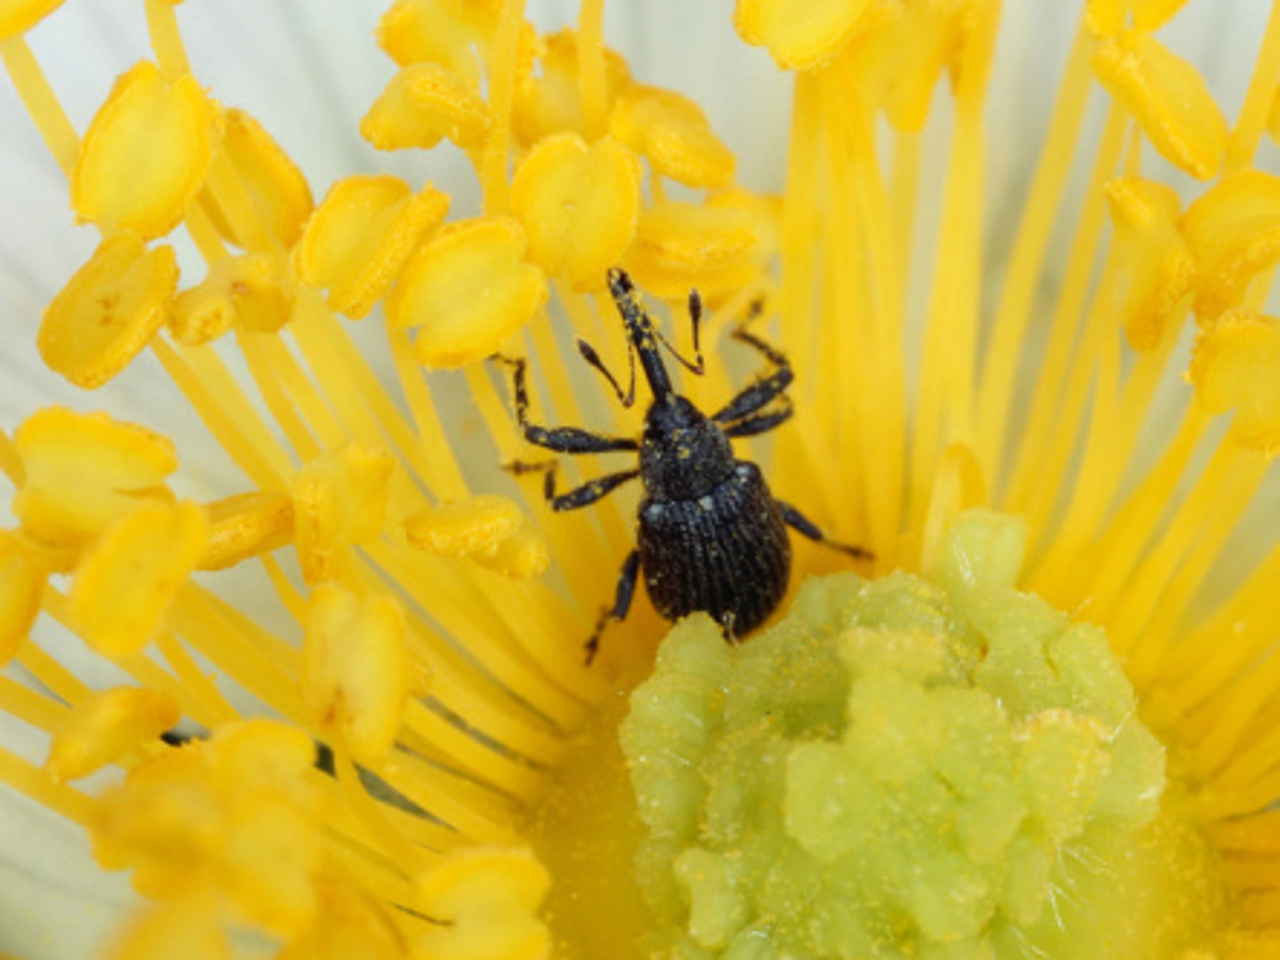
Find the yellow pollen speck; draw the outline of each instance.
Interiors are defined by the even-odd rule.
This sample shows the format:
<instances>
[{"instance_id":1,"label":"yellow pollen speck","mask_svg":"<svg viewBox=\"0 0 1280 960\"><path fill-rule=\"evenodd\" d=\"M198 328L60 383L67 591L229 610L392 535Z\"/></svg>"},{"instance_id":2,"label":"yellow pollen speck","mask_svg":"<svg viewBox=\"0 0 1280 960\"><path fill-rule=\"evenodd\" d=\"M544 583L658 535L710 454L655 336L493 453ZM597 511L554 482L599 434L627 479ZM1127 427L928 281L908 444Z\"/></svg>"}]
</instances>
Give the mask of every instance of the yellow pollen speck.
<instances>
[{"instance_id":1,"label":"yellow pollen speck","mask_svg":"<svg viewBox=\"0 0 1280 960\"><path fill-rule=\"evenodd\" d=\"M492 554L499 544L521 528L522 514L517 504L505 497L491 494L479 494L465 501L439 504L409 517L405 522L405 532L410 542L426 551L457 557Z\"/></svg>"},{"instance_id":2,"label":"yellow pollen speck","mask_svg":"<svg viewBox=\"0 0 1280 960\"><path fill-rule=\"evenodd\" d=\"M71 198L76 215L110 232L122 228L134 229L149 238L165 234L177 224L203 184L210 164L219 115L194 78L187 74L168 82L155 65L143 60L121 76L85 136L82 154L72 177Z\"/></svg>"},{"instance_id":3,"label":"yellow pollen speck","mask_svg":"<svg viewBox=\"0 0 1280 960\"><path fill-rule=\"evenodd\" d=\"M390 175L348 177L335 184L306 225L302 239L294 251L294 266L300 280L329 290L328 306L353 318L363 318L384 295L419 242L442 222L448 209L449 197L428 185L416 195L406 183Z\"/></svg>"},{"instance_id":4,"label":"yellow pollen speck","mask_svg":"<svg viewBox=\"0 0 1280 960\"><path fill-rule=\"evenodd\" d=\"M1185 306L1196 279L1196 263L1179 229L1181 206L1176 192L1166 185L1138 177L1123 177L1110 181L1105 187L1108 206L1116 232L1115 251L1126 272L1126 284L1119 313L1131 346L1139 352L1154 349L1162 340L1166 327Z\"/></svg>"},{"instance_id":5,"label":"yellow pollen speck","mask_svg":"<svg viewBox=\"0 0 1280 960\"><path fill-rule=\"evenodd\" d=\"M1182 223L1183 234L1199 263L1200 277L1195 296L1195 308L1203 322L1243 302L1248 285L1255 275L1280 261L1280 178L1258 171L1249 170L1227 177L1211 188L1188 208Z\"/></svg>"},{"instance_id":6,"label":"yellow pollen speck","mask_svg":"<svg viewBox=\"0 0 1280 960\"><path fill-rule=\"evenodd\" d=\"M0 0L0 40L22 34L60 6L64 0Z\"/></svg>"},{"instance_id":7,"label":"yellow pollen speck","mask_svg":"<svg viewBox=\"0 0 1280 960\"><path fill-rule=\"evenodd\" d=\"M550 935L534 914L551 881L544 867L529 851L479 847L453 853L448 859L418 881L424 907L443 924L421 938L418 944L424 955L446 960L537 960L550 956Z\"/></svg>"},{"instance_id":8,"label":"yellow pollen speck","mask_svg":"<svg viewBox=\"0 0 1280 960\"><path fill-rule=\"evenodd\" d=\"M738 292L758 275L762 267L762 230L751 212L740 207L668 201L649 207L642 213L634 242L624 262L639 285L658 297L670 299L680 298L696 287L707 301L713 303L720 297Z\"/></svg>"},{"instance_id":9,"label":"yellow pollen speck","mask_svg":"<svg viewBox=\"0 0 1280 960\"><path fill-rule=\"evenodd\" d=\"M524 230L511 218L478 218L449 225L416 252L386 302L388 321L395 326L421 326L414 348L415 357L427 367L457 367L476 362L493 353L543 306L547 297L547 283L541 270L523 260L526 244Z\"/></svg>"},{"instance_id":10,"label":"yellow pollen speck","mask_svg":"<svg viewBox=\"0 0 1280 960\"><path fill-rule=\"evenodd\" d=\"M413 147L428 149L447 138L465 151L482 146L492 122L492 117L485 103L465 81L438 63L419 63L405 67L392 79L361 122L360 134L377 149L390 150Z\"/></svg>"},{"instance_id":11,"label":"yellow pollen speck","mask_svg":"<svg viewBox=\"0 0 1280 960\"><path fill-rule=\"evenodd\" d=\"M244 110L232 108L225 111L222 145L253 205L254 210L271 235L285 248L292 246L297 240L314 204L310 187L299 168L253 116ZM240 238L213 197L206 197L206 207L215 225L226 239L242 247L247 246L249 238Z\"/></svg>"},{"instance_id":12,"label":"yellow pollen speck","mask_svg":"<svg viewBox=\"0 0 1280 960\"><path fill-rule=\"evenodd\" d=\"M140 506L108 528L87 552L76 571L68 603L68 618L80 634L95 651L107 657L124 657L140 652L161 627L171 602L196 565L207 540L208 524L202 509L194 503L184 501L173 505L159 503Z\"/></svg>"},{"instance_id":13,"label":"yellow pollen speck","mask_svg":"<svg viewBox=\"0 0 1280 960\"><path fill-rule=\"evenodd\" d=\"M199 570L220 570L234 565L245 559L283 546L293 535L293 504L289 497L279 493L254 492L231 496L207 505L205 509L210 523L210 537L199 563Z\"/></svg>"},{"instance_id":14,"label":"yellow pollen speck","mask_svg":"<svg viewBox=\"0 0 1280 960\"><path fill-rule=\"evenodd\" d=\"M166 320L179 275L173 250L167 244L148 251L139 234L124 230L102 241L89 261L80 268L45 311L36 342L47 365L76 385L88 389L96 388L120 373L149 342Z\"/></svg>"},{"instance_id":15,"label":"yellow pollen speck","mask_svg":"<svg viewBox=\"0 0 1280 960\"><path fill-rule=\"evenodd\" d=\"M347 749L359 762L377 765L392 748L410 689L411 676L404 617L398 603L388 594L359 598L335 586L323 585L312 591L307 610L301 674L302 695L320 730Z\"/></svg>"},{"instance_id":16,"label":"yellow pollen speck","mask_svg":"<svg viewBox=\"0 0 1280 960\"><path fill-rule=\"evenodd\" d=\"M739 34L746 43L765 46L781 68L803 70L818 66L834 54L857 29L859 19L868 5L868 0L738 0L733 17Z\"/></svg>"},{"instance_id":17,"label":"yellow pollen speck","mask_svg":"<svg viewBox=\"0 0 1280 960\"><path fill-rule=\"evenodd\" d=\"M649 159L656 172L692 187L718 187L727 185L733 178L736 164L734 156L712 131L706 116L696 103L676 93L639 84L626 88L617 100L610 121L611 132L623 142Z\"/></svg>"},{"instance_id":18,"label":"yellow pollen speck","mask_svg":"<svg viewBox=\"0 0 1280 960\"><path fill-rule=\"evenodd\" d=\"M296 295L296 287L286 261L282 255L271 253L253 253L240 256L225 257L215 263L204 280L196 286L182 292L174 301L169 327L179 342L195 345L214 339L234 326L243 331L276 332L292 318Z\"/></svg>"},{"instance_id":19,"label":"yellow pollen speck","mask_svg":"<svg viewBox=\"0 0 1280 960\"><path fill-rule=\"evenodd\" d=\"M1280 379L1275 374L1280 368L1280 320L1243 310L1223 313L1197 340L1188 376L1196 389L1198 398L1211 413L1220 413L1235 408L1232 432L1240 443L1273 458L1280 450Z\"/></svg>"},{"instance_id":20,"label":"yellow pollen speck","mask_svg":"<svg viewBox=\"0 0 1280 960\"><path fill-rule=\"evenodd\" d=\"M501 0L396 0L380 20L376 33L379 45L400 66L426 62L443 65L466 79L472 88L479 88L480 74L475 51L486 55L490 37L497 24L502 5Z\"/></svg>"},{"instance_id":21,"label":"yellow pollen speck","mask_svg":"<svg viewBox=\"0 0 1280 960\"><path fill-rule=\"evenodd\" d=\"M1168 160L1199 179L1208 180L1217 174L1227 145L1228 132L1226 122L1195 67L1175 55L1151 36L1138 30L1125 30L1099 41L1093 56L1093 66L1099 81L1116 99L1132 113L1156 149Z\"/></svg>"},{"instance_id":22,"label":"yellow pollen speck","mask_svg":"<svg viewBox=\"0 0 1280 960\"><path fill-rule=\"evenodd\" d=\"M349 444L338 450L323 454L300 470L292 485L295 542L306 583L319 583L334 576L339 551L349 544L364 543L381 533L384 520L388 482L396 461L382 448Z\"/></svg>"},{"instance_id":23,"label":"yellow pollen speck","mask_svg":"<svg viewBox=\"0 0 1280 960\"><path fill-rule=\"evenodd\" d=\"M8 530L0 530L0 665L7 663L18 651L39 611L46 573L38 551L19 533Z\"/></svg>"},{"instance_id":24,"label":"yellow pollen speck","mask_svg":"<svg viewBox=\"0 0 1280 960\"><path fill-rule=\"evenodd\" d=\"M71 780L86 776L106 765L122 759L135 749L154 746L158 736L176 725L183 713L178 702L170 693L135 687L118 687L94 694L73 708L62 727L53 735L45 770L58 781Z\"/></svg>"},{"instance_id":25,"label":"yellow pollen speck","mask_svg":"<svg viewBox=\"0 0 1280 960\"><path fill-rule=\"evenodd\" d=\"M546 137L533 148L517 168L512 185L512 206L528 237L530 257L553 276L564 276L576 290L598 289L603 286L607 269L619 261L634 235L640 208L640 166L633 153L616 140L607 137L589 146L576 133L567 132Z\"/></svg>"},{"instance_id":26,"label":"yellow pollen speck","mask_svg":"<svg viewBox=\"0 0 1280 960\"><path fill-rule=\"evenodd\" d=\"M168 439L142 427L114 420L103 413L82 414L60 407L48 407L32 415L17 430L13 441L26 474L12 504L25 532L39 542L57 546L77 546L98 533L106 524L134 508L142 498L172 499L162 483L178 467L173 445Z\"/></svg>"}]
</instances>

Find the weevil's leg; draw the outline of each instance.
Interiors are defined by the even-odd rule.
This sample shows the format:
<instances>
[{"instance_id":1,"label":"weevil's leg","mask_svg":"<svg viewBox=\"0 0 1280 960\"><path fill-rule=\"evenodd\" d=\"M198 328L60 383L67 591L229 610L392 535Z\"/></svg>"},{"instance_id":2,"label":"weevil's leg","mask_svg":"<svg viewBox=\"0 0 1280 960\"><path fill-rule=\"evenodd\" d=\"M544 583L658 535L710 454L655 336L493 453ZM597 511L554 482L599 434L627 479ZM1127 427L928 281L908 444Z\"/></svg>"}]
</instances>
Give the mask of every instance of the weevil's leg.
<instances>
[{"instance_id":1,"label":"weevil's leg","mask_svg":"<svg viewBox=\"0 0 1280 960\"><path fill-rule=\"evenodd\" d=\"M558 493L555 486L557 465L554 461L527 463L516 461L507 465L508 470L518 475L534 472L544 472L544 495L553 510L557 512L578 509L591 504L604 497L622 484L639 476L640 470L623 471L606 475L563 493Z\"/></svg>"},{"instance_id":2,"label":"weevil's leg","mask_svg":"<svg viewBox=\"0 0 1280 960\"><path fill-rule=\"evenodd\" d=\"M522 358L511 358L499 355L498 359L513 368L513 390L516 417L526 441L559 453L580 454L638 450L639 445L636 438L611 437L574 427L559 427L551 428L531 423L528 418L529 401L526 380L526 361Z\"/></svg>"},{"instance_id":3,"label":"weevil's leg","mask_svg":"<svg viewBox=\"0 0 1280 960\"><path fill-rule=\"evenodd\" d=\"M757 412L772 400L782 394L792 382L794 375L786 356L768 343L745 330L745 324L739 326L732 334L733 338L748 344L760 352L775 369L771 373L756 380L731 399L726 406L714 414L711 419L720 424L730 423Z\"/></svg>"},{"instance_id":4,"label":"weevil's leg","mask_svg":"<svg viewBox=\"0 0 1280 960\"><path fill-rule=\"evenodd\" d=\"M616 589L615 600L612 608L605 608L596 624L592 634L584 646L586 653L585 662L589 666L597 654L601 635L605 626L610 620L619 621L624 620L629 611L640 569L640 555L638 550L632 550L623 563Z\"/></svg>"},{"instance_id":5,"label":"weevil's leg","mask_svg":"<svg viewBox=\"0 0 1280 960\"><path fill-rule=\"evenodd\" d=\"M731 438L757 435L773 429L790 418L794 412L789 398L783 396L779 407L775 410L758 412L724 425L724 433Z\"/></svg>"},{"instance_id":6,"label":"weevil's leg","mask_svg":"<svg viewBox=\"0 0 1280 960\"><path fill-rule=\"evenodd\" d=\"M828 539L818 527L805 517L793 506L781 500L776 501L785 523L809 539L842 551L858 559L870 560L874 558L874 554L859 546L845 544Z\"/></svg>"}]
</instances>

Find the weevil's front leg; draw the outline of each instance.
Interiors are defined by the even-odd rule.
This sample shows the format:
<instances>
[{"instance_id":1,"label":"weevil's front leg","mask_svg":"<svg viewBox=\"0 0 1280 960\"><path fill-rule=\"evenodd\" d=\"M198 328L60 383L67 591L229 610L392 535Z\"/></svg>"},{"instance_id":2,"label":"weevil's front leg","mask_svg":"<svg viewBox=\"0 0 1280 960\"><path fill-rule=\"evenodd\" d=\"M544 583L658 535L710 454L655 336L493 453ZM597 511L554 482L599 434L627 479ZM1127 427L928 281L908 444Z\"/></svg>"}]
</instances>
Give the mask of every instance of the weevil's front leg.
<instances>
[{"instance_id":1,"label":"weevil's front leg","mask_svg":"<svg viewBox=\"0 0 1280 960\"><path fill-rule=\"evenodd\" d=\"M822 530L805 517L793 506L781 500L775 500L785 523L807 538L839 550L859 559L870 560L874 559L874 554L860 546L844 544L827 538Z\"/></svg>"},{"instance_id":2,"label":"weevil's front leg","mask_svg":"<svg viewBox=\"0 0 1280 960\"><path fill-rule=\"evenodd\" d=\"M547 427L530 422L528 415L529 400L526 379L526 361L522 358L497 357L513 369L513 392L516 417L526 441L556 452L571 454L583 454L638 450L639 444L635 438L611 437L574 427Z\"/></svg>"},{"instance_id":3,"label":"weevil's front leg","mask_svg":"<svg viewBox=\"0 0 1280 960\"><path fill-rule=\"evenodd\" d=\"M619 577L613 606L604 610L596 624L592 634L584 646L586 653L585 661L588 666L592 663L598 651L600 638L604 628L609 621L623 621L629 611L640 569L640 555L638 550L632 550L624 561Z\"/></svg>"},{"instance_id":4,"label":"weevil's front leg","mask_svg":"<svg viewBox=\"0 0 1280 960\"><path fill-rule=\"evenodd\" d=\"M784 392L794 379L793 371L785 355L780 351L746 330L745 323L732 332L732 337L751 346L761 353L774 368L773 372L758 379L738 393L719 411L711 417L715 422L726 425L755 413Z\"/></svg>"}]
</instances>

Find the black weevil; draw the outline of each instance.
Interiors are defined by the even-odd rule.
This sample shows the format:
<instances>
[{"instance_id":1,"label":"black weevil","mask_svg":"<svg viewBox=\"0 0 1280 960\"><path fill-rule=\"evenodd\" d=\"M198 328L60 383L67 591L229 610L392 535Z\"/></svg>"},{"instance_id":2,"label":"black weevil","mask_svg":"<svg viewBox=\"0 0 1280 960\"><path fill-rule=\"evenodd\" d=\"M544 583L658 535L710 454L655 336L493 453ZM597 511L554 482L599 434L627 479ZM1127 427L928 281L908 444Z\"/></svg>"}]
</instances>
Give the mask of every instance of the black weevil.
<instances>
[{"instance_id":1,"label":"black weevil","mask_svg":"<svg viewBox=\"0 0 1280 960\"><path fill-rule=\"evenodd\" d=\"M871 558L867 550L828 541L820 529L789 504L773 498L757 464L735 458L729 439L759 434L777 427L793 414L785 392L794 377L786 356L740 326L731 335L760 352L772 366L709 418L674 390L659 350L659 343L694 374L704 372L697 341L702 306L695 290L689 297L696 362L683 359L654 328L627 273L614 267L607 282L628 333L631 382L626 394L589 345L578 340L580 354L607 379L625 407L634 403L636 353L653 395L641 438L606 436L575 427L546 427L529 422L525 361L512 358L516 416L526 441L559 453L574 454L637 451L638 468L609 474L564 493L555 491L555 462L511 465L515 471L545 471L544 493L554 511L571 510L592 504L624 483L639 477L645 493L638 510L638 543L623 563L613 606L604 610L586 646L588 664L594 658L605 623L625 618L641 570L651 602L664 619L675 620L697 611L708 611L731 641L750 632L767 618L785 594L792 556L785 526L860 558Z\"/></svg>"}]
</instances>

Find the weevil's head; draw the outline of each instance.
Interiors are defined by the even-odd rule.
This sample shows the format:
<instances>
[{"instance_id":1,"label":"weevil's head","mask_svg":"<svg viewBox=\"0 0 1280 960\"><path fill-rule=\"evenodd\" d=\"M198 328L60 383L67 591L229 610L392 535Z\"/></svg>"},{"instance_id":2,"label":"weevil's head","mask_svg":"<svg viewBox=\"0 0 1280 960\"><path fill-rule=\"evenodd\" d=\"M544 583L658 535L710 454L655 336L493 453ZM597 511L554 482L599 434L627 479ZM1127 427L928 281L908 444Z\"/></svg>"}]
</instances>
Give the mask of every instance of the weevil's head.
<instances>
[{"instance_id":1,"label":"weevil's head","mask_svg":"<svg viewBox=\"0 0 1280 960\"><path fill-rule=\"evenodd\" d=\"M672 394L669 399L655 401L647 412L640 453L641 479L650 498L657 500L684 500L695 499L709 493L733 473L734 457L730 441L721 428L683 396Z\"/></svg>"}]
</instances>

